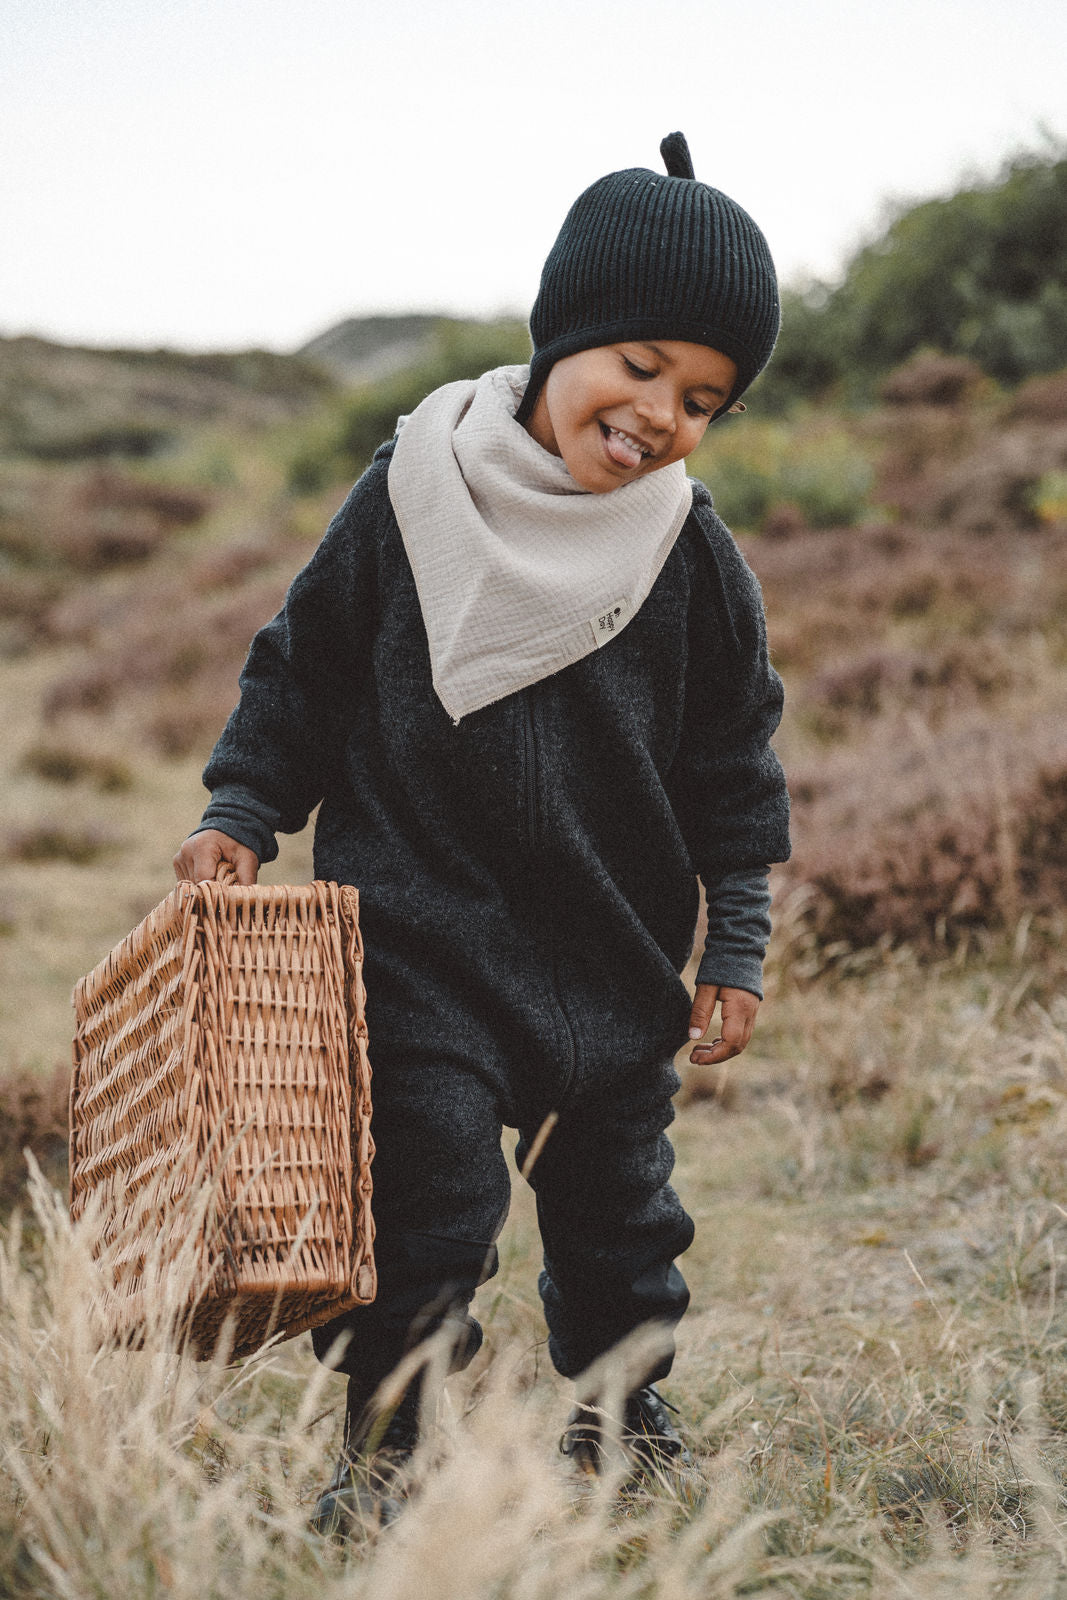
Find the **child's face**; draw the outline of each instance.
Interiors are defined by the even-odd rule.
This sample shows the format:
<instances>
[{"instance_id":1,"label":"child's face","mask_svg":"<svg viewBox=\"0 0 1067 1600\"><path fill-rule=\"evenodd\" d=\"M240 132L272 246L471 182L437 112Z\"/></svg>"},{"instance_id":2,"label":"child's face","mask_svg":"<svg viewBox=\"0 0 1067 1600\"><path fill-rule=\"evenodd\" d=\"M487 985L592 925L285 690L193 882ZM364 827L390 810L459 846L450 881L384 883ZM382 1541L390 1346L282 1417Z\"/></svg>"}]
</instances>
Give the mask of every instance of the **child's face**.
<instances>
[{"instance_id":1,"label":"child's face","mask_svg":"<svg viewBox=\"0 0 1067 1600\"><path fill-rule=\"evenodd\" d=\"M703 345L681 341L658 340L629 342L592 348L555 362L525 428L544 449L562 458L573 480L589 492L604 493L687 457L701 440L712 415L728 398L737 376L736 364L724 354Z\"/></svg>"}]
</instances>

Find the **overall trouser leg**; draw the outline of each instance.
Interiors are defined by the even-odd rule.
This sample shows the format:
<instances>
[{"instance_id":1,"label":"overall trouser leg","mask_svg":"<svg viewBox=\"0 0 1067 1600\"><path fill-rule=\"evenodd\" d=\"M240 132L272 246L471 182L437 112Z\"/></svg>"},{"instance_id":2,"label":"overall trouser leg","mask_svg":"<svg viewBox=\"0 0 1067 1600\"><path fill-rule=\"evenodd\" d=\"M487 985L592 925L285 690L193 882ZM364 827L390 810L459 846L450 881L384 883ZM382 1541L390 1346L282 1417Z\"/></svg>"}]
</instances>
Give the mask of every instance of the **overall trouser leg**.
<instances>
[{"instance_id":1,"label":"overall trouser leg","mask_svg":"<svg viewBox=\"0 0 1067 1600\"><path fill-rule=\"evenodd\" d=\"M635 1379L637 1383L657 1381L668 1373L674 1356L670 1332L688 1306L689 1291L674 1259L692 1243L694 1227L669 1182L675 1155L665 1132L674 1116L671 1098L681 1083L669 1059L601 1076L594 1086L568 1099L528 1178L536 1193L544 1256L540 1288L548 1328L550 1357L562 1375L574 1378L626 1336L647 1323L659 1324L669 1348ZM522 1166L537 1130L524 1128L516 1158Z\"/></svg>"},{"instance_id":2,"label":"overall trouser leg","mask_svg":"<svg viewBox=\"0 0 1067 1600\"><path fill-rule=\"evenodd\" d=\"M501 1147L501 1119L496 1094L465 1062L434 1057L382 1058L375 1060L373 1194L379 1286L376 1300L330 1321L312 1332L317 1358L356 1379L368 1396L414 1344L447 1324L453 1342L452 1367L457 1371L468 1363L482 1343L481 1327L468 1312L476 1288L497 1270L495 1240L506 1216L510 1195L509 1175Z\"/></svg>"}]
</instances>

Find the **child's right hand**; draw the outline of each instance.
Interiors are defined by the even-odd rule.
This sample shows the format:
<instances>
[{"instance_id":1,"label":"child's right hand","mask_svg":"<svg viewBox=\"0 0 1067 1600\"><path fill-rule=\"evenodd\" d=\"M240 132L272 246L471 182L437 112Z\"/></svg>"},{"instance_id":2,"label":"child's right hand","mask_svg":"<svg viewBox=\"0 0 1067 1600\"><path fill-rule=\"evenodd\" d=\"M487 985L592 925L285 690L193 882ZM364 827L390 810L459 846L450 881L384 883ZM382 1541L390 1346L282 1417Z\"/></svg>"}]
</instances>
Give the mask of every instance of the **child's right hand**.
<instances>
[{"instance_id":1,"label":"child's right hand","mask_svg":"<svg viewBox=\"0 0 1067 1600\"><path fill-rule=\"evenodd\" d=\"M176 877L181 881L203 882L215 880L220 862L229 862L234 869L238 884L248 886L257 882L259 859L252 850L218 830L207 829L187 837L173 861Z\"/></svg>"}]
</instances>

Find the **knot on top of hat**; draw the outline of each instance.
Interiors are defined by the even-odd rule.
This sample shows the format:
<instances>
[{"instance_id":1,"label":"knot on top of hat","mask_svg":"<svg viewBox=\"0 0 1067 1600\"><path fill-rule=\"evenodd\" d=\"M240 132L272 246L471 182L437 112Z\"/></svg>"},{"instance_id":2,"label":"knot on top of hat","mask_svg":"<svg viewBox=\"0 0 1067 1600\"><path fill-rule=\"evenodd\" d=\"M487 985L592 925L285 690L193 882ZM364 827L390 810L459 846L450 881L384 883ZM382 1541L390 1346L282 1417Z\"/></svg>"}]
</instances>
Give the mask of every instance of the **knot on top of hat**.
<instances>
[{"instance_id":1,"label":"knot on top of hat","mask_svg":"<svg viewBox=\"0 0 1067 1600\"><path fill-rule=\"evenodd\" d=\"M694 179L695 174L687 142L683 133L677 131L669 134L661 141L660 152L669 176Z\"/></svg>"}]
</instances>

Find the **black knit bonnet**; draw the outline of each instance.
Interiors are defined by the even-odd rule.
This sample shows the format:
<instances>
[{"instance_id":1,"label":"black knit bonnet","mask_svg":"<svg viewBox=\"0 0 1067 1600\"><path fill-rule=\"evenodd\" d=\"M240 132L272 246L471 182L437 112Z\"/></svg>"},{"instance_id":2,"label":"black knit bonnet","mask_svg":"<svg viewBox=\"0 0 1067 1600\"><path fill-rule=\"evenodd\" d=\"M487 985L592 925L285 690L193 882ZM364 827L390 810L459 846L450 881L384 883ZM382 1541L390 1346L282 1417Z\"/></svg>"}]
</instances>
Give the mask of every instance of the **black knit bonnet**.
<instances>
[{"instance_id":1,"label":"black knit bonnet","mask_svg":"<svg viewBox=\"0 0 1067 1600\"><path fill-rule=\"evenodd\" d=\"M776 274L766 240L753 219L729 197L695 178L686 139L676 131L660 143L667 177L639 167L608 174L587 188L572 206L545 263L530 320L533 349L529 382L516 419L527 421L553 364L563 357L597 346L655 338L704 344L730 357L739 369L735 386L716 417L735 403L769 360L777 336L780 316Z\"/></svg>"}]
</instances>

